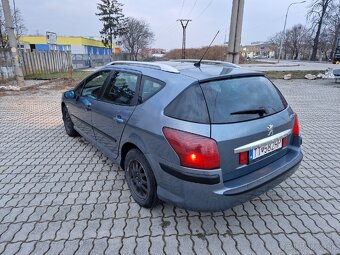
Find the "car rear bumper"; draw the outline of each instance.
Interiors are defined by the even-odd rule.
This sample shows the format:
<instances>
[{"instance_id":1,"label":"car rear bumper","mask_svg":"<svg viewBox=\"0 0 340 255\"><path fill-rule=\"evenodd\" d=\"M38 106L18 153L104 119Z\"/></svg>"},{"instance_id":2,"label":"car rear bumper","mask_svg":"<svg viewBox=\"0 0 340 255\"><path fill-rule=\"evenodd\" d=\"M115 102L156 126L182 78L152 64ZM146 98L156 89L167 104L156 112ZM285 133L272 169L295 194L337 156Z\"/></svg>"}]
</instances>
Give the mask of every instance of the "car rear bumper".
<instances>
[{"instance_id":1,"label":"car rear bumper","mask_svg":"<svg viewBox=\"0 0 340 255\"><path fill-rule=\"evenodd\" d=\"M157 168L157 173L155 173L158 185L157 193L160 199L174 204L180 207L197 211L218 211L227 209L249 200L273 188L282 182L294 173L298 168L303 156L300 149L292 150L284 157L263 168L238 178L226 182L222 182L222 175L221 170L205 171L205 173L198 176L186 171L181 175L177 175L164 169L164 166L168 166L168 169L176 170L175 166L169 166L169 162L161 162L158 166L154 165L153 169ZM184 170L182 169L177 169L177 173ZM215 182L219 179L219 183Z\"/></svg>"}]
</instances>

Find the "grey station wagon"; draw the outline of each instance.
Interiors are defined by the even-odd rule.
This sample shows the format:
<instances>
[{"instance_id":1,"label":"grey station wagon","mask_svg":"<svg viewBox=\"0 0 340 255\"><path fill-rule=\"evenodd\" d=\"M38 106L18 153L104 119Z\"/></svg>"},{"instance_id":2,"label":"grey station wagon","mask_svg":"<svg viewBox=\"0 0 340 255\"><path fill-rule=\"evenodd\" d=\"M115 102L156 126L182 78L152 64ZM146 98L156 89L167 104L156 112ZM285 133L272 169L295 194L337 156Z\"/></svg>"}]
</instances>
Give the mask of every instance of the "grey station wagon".
<instances>
[{"instance_id":1,"label":"grey station wagon","mask_svg":"<svg viewBox=\"0 0 340 255\"><path fill-rule=\"evenodd\" d=\"M203 61L199 66L191 61L147 62L121 62L111 63L87 77L73 90L65 92L62 97L61 108L66 131L69 136L81 135L124 169L127 183L134 199L139 205L149 208L156 204L158 200L169 202L184 208L201 211L215 211L230 208L265 192L279 184L296 171L303 157L300 147L302 140L300 136L298 118L277 88L262 73L245 70L226 62Z\"/></svg>"}]
</instances>

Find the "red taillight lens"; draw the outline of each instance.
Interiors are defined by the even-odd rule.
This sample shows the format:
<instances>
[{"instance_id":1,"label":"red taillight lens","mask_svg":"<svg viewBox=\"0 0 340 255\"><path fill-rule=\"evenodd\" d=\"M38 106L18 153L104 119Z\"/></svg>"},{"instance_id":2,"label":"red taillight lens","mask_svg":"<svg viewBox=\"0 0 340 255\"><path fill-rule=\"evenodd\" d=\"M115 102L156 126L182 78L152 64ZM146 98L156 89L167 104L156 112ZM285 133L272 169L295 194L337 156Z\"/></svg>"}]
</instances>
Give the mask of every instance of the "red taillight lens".
<instances>
[{"instance_id":1,"label":"red taillight lens","mask_svg":"<svg viewBox=\"0 0 340 255\"><path fill-rule=\"evenodd\" d=\"M244 152L239 153L239 164L241 165L245 165L249 163L249 153L248 151L244 151Z\"/></svg>"},{"instance_id":2,"label":"red taillight lens","mask_svg":"<svg viewBox=\"0 0 340 255\"><path fill-rule=\"evenodd\" d=\"M288 141L288 137L287 136L283 138L282 139L282 148L283 148L287 147Z\"/></svg>"},{"instance_id":3,"label":"red taillight lens","mask_svg":"<svg viewBox=\"0 0 340 255\"><path fill-rule=\"evenodd\" d=\"M179 157L181 165L186 167L209 170L220 168L220 160L217 145L215 140L205 137L169 128L163 128L163 132L167 140L175 151Z\"/></svg>"},{"instance_id":4,"label":"red taillight lens","mask_svg":"<svg viewBox=\"0 0 340 255\"><path fill-rule=\"evenodd\" d=\"M295 112L295 117L293 131L293 135L295 136L299 136L300 132L299 131L299 123L297 114Z\"/></svg>"}]
</instances>

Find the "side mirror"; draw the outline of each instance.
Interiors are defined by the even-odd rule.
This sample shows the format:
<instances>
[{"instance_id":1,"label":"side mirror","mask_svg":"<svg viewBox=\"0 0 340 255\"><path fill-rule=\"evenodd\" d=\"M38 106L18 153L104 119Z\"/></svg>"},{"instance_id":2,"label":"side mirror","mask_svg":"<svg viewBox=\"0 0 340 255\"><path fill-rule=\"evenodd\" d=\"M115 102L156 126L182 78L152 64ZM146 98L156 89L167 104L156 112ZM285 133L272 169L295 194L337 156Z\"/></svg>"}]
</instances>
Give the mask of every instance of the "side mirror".
<instances>
[{"instance_id":1,"label":"side mirror","mask_svg":"<svg viewBox=\"0 0 340 255\"><path fill-rule=\"evenodd\" d=\"M75 97L75 92L72 90L68 91L67 90L64 94L64 97L67 99L74 99Z\"/></svg>"}]
</instances>

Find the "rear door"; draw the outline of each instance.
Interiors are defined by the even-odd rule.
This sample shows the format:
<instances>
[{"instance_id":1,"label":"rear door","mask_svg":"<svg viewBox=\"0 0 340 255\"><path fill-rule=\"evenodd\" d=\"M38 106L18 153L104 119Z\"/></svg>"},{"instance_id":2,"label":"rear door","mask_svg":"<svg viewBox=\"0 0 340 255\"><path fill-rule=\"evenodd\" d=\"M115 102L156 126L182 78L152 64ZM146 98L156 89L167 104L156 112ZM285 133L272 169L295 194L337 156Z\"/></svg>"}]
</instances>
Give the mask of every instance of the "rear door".
<instances>
[{"instance_id":1,"label":"rear door","mask_svg":"<svg viewBox=\"0 0 340 255\"><path fill-rule=\"evenodd\" d=\"M285 155L284 145L281 139L289 139L293 123L294 115L279 91L269 80L262 76L235 78L201 83L201 87L206 98L211 124L211 137L217 141L220 155L221 165L224 181L229 180L262 168ZM240 162L240 153L245 152L241 155L246 159Z\"/></svg>"},{"instance_id":2,"label":"rear door","mask_svg":"<svg viewBox=\"0 0 340 255\"><path fill-rule=\"evenodd\" d=\"M135 72L115 71L110 78L100 100L94 101L92 105L92 118L95 136L98 144L102 146L111 157L116 158L118 154L119 142L125 126L134 110L136 106L138 98L138 91L141 78L140 73Z\"/></svg>"}]
</instances>

